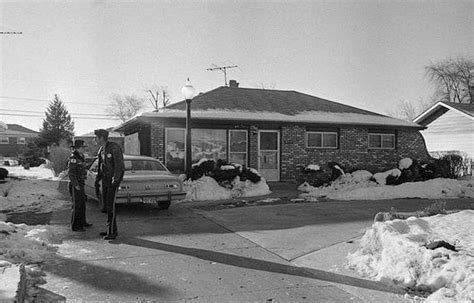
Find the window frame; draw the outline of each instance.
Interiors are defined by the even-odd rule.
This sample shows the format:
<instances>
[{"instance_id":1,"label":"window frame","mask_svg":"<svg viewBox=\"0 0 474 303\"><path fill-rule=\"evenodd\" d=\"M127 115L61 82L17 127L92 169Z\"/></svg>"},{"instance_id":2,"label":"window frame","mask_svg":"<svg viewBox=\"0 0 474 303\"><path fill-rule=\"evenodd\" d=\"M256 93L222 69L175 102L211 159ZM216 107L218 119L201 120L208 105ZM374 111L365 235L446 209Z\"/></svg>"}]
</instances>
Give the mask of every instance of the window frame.
<instances>
[{"instance_id":1,"label":"window frame","mask_svg":"<svg viewBox=\"0 0 474 303\"><path fill-rule=\"evenodd\" d=\"M183 136L184 147L184 151L183 149L184 154L183 161L185 162L186 158L186 154L185 156L186 150L186 128L174 127L165 127L164 130L164 156L163 154L164 163L165 167L169 169L168 166L168 162L167 155L168 151L167 146L168 148L168 130L179 130L183 131L184 137ZM183 173L186 167L186 162L185 164L184 162Z\"/></svg>"},{"instance_id":2,"label":"window frame","mask_svg":"<svg viewBox=\"0 0 474 303\"><path fill-rule=\"evenodd\" d=\"M373 150L395 150L396 148L396 134L391 132L369 132L368 135L367 139L368 149ZM375 147L370 145L370 137L372 136L380 136L381 147ZM384 139L383 141L383 136L391 136L393 139L393 146L389 147L384 147L383 145Z\"/></svg>"},{"instance_id":3,"label":"window frame","mask_svg":"<svg viewBox=\"0 0 474 303\"><path fill-rule=\"evenodd\" d=\"M26 143L26 137L17 137L17 144L20 145L25 145Z\"/></svg>"},{"instance_id":4,"label":"window frame","mask_svg":"<svg viewBox=\"0 0 474 303\"><path fill-rule=\"evenodd\" d=\"M306 148L315 149L329 149L333 150L339 148L339 132L337 131L326 131L308 130L307 129L305 138L306 140L305 144ZM325 133L327 135L335 135L336 137L336 141L335 139L336 146L332 147L327 147L323 146L324 138ZM312 134L321 134L321 146L309 146L309 135Z\"/></svg>"},{"instance_id":5,"label":"window frame","mask_svg":"<svg viewBox=\"0 0 474 303\"><path fill-rule=\"evenodd\" d=\"M7 136L0 136L0 144L10 144L10 138Z\"/></svg>"},{"instance_id":6,"label":"window frame","mask_svg":"<svg viewBox=\"0 0 474 303\"><path fill-rule=\"evenodd\" d=\"M248 139L248 130L244 129L228 129L227 140L228 147L227 150L228 152L227 157L227 161L230 161L231 156L231 152L233 154L244 154L245 156L245 166L248 166L249 157L248 156L248 148L249 144ZM231 133L234 132L241 132L245 133L245 152L232 152L231 149Z\"/></svg>"}]
</instances>

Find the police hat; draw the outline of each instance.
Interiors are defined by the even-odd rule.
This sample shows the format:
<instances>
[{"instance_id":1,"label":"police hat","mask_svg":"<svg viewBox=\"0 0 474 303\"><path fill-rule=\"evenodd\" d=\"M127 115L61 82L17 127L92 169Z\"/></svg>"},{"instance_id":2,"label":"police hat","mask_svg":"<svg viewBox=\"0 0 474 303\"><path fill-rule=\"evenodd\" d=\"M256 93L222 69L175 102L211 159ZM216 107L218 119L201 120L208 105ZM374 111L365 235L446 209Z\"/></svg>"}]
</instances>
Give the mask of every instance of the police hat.
<instances>
[{"instance_id":1,"label":"police hat","mask_svg":"<svg viewBox=\"0 0 474 303\"><path fill-rule=\"evenodd\" d=\"M82 147L86 147L88 146L83 143L86 143L82 140L75 140L73 145L71 147L76 149Z\"/></svg>"}]
</instances>

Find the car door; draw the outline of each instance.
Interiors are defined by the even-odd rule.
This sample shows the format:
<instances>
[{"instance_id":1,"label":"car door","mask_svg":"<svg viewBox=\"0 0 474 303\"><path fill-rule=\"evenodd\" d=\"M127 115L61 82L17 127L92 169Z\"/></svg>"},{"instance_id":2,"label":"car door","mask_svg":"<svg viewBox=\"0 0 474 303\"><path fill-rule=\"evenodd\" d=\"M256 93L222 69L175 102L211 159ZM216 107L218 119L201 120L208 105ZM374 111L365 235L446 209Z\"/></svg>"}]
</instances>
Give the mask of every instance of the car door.
<instances>
[{"instance_id":1,"label":"car door","mask_svg":"<svg viewBox=\"0 0 474 303\"><path fill-rule=\"evenodd\" d=\"M85 181L85 192L87 196L92 197L96 200L95 184L98 168L98 159L95 159L89 167L87 171L87 177Z\"/></svg>"}]
</instances>

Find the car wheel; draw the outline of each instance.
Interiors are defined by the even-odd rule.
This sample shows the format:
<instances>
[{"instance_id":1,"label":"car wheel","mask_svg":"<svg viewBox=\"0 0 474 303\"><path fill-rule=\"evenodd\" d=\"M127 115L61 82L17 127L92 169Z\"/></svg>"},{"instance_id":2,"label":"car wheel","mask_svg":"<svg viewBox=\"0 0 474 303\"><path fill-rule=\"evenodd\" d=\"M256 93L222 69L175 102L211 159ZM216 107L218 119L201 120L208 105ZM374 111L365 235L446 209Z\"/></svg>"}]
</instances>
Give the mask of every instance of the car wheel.
<instances>
[{"instance_id":1,"label":"car wheel","mask_svg":"<svg viewBox=\"0 0 474 303\"><path fill-rule=\"evenodd\" d=\"M103 199L102 194L100 193L97 198L97 205L99 210L103 213L107 212L106 211L105 206Z\"/></svg>"},{"instance_id":2,"label":"car wheel","mask_svg":"<svg viewBox=\"0 0 474 303\"><path fill-rule=\"evenodd\" d=\"M159 201L158 202L157 201L159 208L164 210L169 208L171 203L171 201Z\"/></svg>"}]
</instances>

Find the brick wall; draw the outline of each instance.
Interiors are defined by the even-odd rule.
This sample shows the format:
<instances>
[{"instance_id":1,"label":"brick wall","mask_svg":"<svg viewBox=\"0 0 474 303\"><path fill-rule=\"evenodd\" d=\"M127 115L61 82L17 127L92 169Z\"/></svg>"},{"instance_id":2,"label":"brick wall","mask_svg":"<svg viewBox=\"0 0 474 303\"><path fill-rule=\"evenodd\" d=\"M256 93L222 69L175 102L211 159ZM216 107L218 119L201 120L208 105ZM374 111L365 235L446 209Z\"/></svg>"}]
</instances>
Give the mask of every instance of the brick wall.
<instances>
[{"instance_id":1,"label":"brick wall","mask_svg":"<svg viewBox=\"0 0 474 303\"><path fill-rule=\"evenodd\" d=\"M423 138L419 131L413 130L401 130L397 131L397 148L393 150L374 150L368 149L368 129L352 127L340 128L339 135L339 149L322 149L306 148L305 143L306 128L299 126L282 126L282 142L281 181L293 181L300 182L309 176L303 172L303 168L310 164L318 164L324 171L319 174L322 179L330 177L330 172L327 166L327 162L338 162L348 172L360 169L370 170L373 173L387 170L398 166L398 161L404 157L408 157L419 160L425 160L429 158Z\"/></svg>"},{"instance_id":2,"label":"brick wall","mask_svg":"<svg viewBox=\"0 0 474 303\"><path fill-rule=\"evenodd\" d=\"M407 157L419 160L425 160L429 158L424 140L419 131L415 130L398 130L396 135L397 141L397 148L393 150L368 150L368 128L350 127L339 127L339 149L322 149L306 148L306 126L294 125L281 125L280 129L281 135L281 152L280 181L300 182L307 177L302 169L310 164L318 164L325 171L320 175L326 179L331 173L327 167L327 162L337 162L348 172L360 169L368 170L373 173L387 170L396 167L400 159ZM164 162L164 123L154 122L150 126L150 155ZM259 127L255 125L249 125L249 167L258 168L258 133Z\"/></svg>"},{"instance_id":3,"label":"brick wall","mask_svg":"<svg viewBox=\"0 0 474 303\"><path fill-rule=\"evenodd\" d=\"M150 138L151 136L150 145L150 156L158 159L164 163L164 132L165 132L163 123L156 122L152 122L150 126Z\"/></svg>"}]
</instances>

